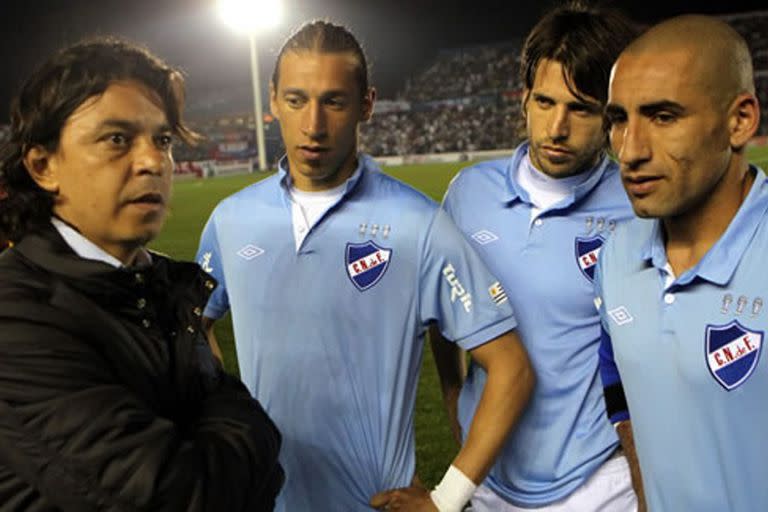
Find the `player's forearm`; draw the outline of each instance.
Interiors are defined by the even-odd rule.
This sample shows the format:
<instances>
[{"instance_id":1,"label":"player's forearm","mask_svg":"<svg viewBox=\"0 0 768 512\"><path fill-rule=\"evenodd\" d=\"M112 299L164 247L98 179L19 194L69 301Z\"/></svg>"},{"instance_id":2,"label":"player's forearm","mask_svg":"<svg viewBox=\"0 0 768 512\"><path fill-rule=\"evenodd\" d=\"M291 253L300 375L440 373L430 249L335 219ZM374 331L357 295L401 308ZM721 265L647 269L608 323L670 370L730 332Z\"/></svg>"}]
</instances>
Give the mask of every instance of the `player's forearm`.
<instances>
[{"instance_id":1,"label":"player's forearm","mask_svg":"<svg viewBox=\"0 0 768 512\"><path fill-rule=\"evenodd\" d=\"M643 483L632 431L632 425L630 419L617 423L616 429L620 442L629 465L633 487L638 499L638 512L644 512L647 510L645 501Z\"/></svg>"},{"instance_id":2,"label":"player's forearm","mask_svg":"<svg viewBox=\"0 0 768 512\"><path fill-rule=\"evenodd\" d=\"M466 373L466 363L464 351L454 343L447 341L435 326L431 326L429 332L430 343L440 382L443 400L452 432L457 443L461 444L460 428L458 418L458 399Z\"/></svg>"},{"instance_id":3,"label":"player's forearm","mask_svg":"<svg viewBox=\"0 0 768 512\"><path fill-rule=\"evenodd\" d=\"M481 483L491 468L509 433L521 415L533 389L535 380L534 373L524 349L518 340L508 349L482 361L488 375L484 389L463 447L452 463L476 484Z\"/></svg>"}]
</instances>

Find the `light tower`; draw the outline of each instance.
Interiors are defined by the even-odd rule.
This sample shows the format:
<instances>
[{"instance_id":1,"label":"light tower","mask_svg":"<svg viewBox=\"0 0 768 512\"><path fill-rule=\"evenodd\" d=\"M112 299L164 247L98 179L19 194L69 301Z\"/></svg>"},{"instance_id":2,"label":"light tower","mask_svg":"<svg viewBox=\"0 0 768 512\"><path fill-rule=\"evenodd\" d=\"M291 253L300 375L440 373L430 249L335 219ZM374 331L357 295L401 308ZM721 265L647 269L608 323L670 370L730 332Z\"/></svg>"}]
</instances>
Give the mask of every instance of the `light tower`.
<instances>
[{"instance_id":1,"label":"light tower","mask_svg":"<svg viewBox=\"0 0 768 512\"><path fill-rule=\"evenodd\" d=\"M218 5L219 12L224 21L238 32L247 34L250 42L250 59L254 104L255 126L259 167L259 171L265 171L267 167L264 134L263 112L258 60L257 32L276 26L282 18L282 6L279 0L219 0Z\"/></svg>"}]
</instances>

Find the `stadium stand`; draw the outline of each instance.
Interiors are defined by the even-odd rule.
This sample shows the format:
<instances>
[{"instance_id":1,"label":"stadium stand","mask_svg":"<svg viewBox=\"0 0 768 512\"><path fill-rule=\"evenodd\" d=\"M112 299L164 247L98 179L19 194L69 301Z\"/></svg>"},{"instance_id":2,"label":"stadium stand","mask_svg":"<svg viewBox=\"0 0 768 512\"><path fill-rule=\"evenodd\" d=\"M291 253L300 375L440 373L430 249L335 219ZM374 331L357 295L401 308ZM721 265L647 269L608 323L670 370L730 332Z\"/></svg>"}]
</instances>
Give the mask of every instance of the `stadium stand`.
<instances>
[{"instance_id":1,"label":"stadium stand","mask_svg":"<svg viewBox=\"0 0 768 512\"><path fill-rule=\"evenodd\" d=\"M768 136L768 10L762 11L749 12L722 16L724 20L728 22L746 39L752 53L755 72L756 90L761 106L761 123L758 135Z\"/></svg>"},{"instance_id":2,"label":"stadium stand","mask_svg":"<svg viewBox=\"0 0 768 512\"><path fill-rule=\"evenodd\" d=\"M521 88L518 78L518 58L522 43L508 42L486 46L478 46L441 51L433 62L420 74L407 82L402 93L398 97L398 103L408 107L377 114L361 131L361 148L376 156L403 155L510 148L515 146L521 138L519 107ZM747 40L754 58L757 94L762 107L762 117L759 135L768 135L768 11L754 12L723 16Z\"/></svg>"},{"instance_id":3,"label":"stadium stand","mask_svg":"<svg viewBox=\"0 0 768 512\"><path fill-rule=\"evenodd\" d=\"M426 70L408 82L399 97L399 104L408 107L397 111L382 113L380 109L370 122L361 128L361 150L377 156L425 154L499 149L513 147L521 136L520 96L522 91L517 77L521 41L512 41L492 45L443 50Z\"/></svg>"},{"instance_id":4,"label":"stadium stand","mask_svg":"<svg viewBox=\"0 0 768 512\"><path fill-rule=\"evenodd\" d=\"M520 102L522 90L518 77L519 57L522 40L441 50L422 72L407 80L396 99L378 101L375 114L370 122L362 126L360 146L362 150L375 156L395 156L455 153L513 148L523 136ZM191 107L193 126L207 136L207 141L197 148L177 147L176 161L229 161L256 157L253 135L253 117L248 108L249 97L247 88L228 91L218 91L201 98ZM768 136L768 10L722 16L747 39L754 57L757 92L762 108L760 135ZM273 164L282 153L278 127L267 117L266 132L268 161ZM228 107L231 111L233 103L238 103L239 114L223 114ZM189 169L182 164L179 170Z\"/></svg>"},{"instance_id":5,"label":"stadium stand","mask_svg":"<svg viewBox=\"0 0 768 512\"><path fill-rule=\"evenodd\" d=\"M509 146L510 134L515 133L519 111L519 102L495 98L491 101L477 101L468 103L444 104L427 109L377 114L361 131L361 146L364 151L377 156L386 155L403 155L490 150Z\"/></svg>"},{"instance_id":6,"label":"stadium stand","mask_svg":"<svg viewBox=\"0 0 768 512\"><path fill-rule=\"evenodd\" d=\"M360 148L375 156L402 156L494 150L514 147L523 136L520 102L522 88L518 78L519 57L522 40L441 50L422 72L407 80L396 99L378 101L375 114L370 122L362 126ZM234 162L256 159L256 151L253 133L254 118L250 108L250 88L242 87L189 96L193 100L188 111L192 126L207 138L200 146L192 147L179 144L174 149L178 174L207 175L210 167L189 164L191 162L224 162L231 168ZM759 133L766 141L768 134L768 10L722 16L748 41L754 60L757 94L762 107L762 118ZM273 166L283 151L278 127L268 115L264 117L268 162ZM0 143L8 137L8 127L0 124Z\"/></svg>"},{"instance_id":7,"label":"stadium stand","mask_svg":"<svg viewBox=\"0 0 768 512\"><path fill-rule=\"evenodd\" d=\"M426 70L406 84L402 97L412 102L428 102L456 98L498 94L499 91L513 90L518 86L517 73L518 57L522 41L512 41L492 45L471 47L440 51L436 59Z\"/></svg>"}]
</instances>

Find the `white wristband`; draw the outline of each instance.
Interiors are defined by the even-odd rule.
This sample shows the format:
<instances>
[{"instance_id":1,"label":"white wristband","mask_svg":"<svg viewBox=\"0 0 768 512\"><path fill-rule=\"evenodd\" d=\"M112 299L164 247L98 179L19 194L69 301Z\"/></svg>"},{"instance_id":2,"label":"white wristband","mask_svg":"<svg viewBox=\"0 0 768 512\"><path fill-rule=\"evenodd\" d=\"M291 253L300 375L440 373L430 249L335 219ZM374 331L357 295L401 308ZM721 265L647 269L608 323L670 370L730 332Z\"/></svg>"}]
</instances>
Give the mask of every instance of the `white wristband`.
<instances>
[{"instance_id":1,"label":"white wristband","mask_svg":"<svg viewBox=\"0 0 768 512\"><path fill-rule=\"evenodd\" d=\"M460 512L475 492L477 485L457 468L451 465L445 474L442 480L430 494L432 501L440 512Z\"/></svg>"}]
</instances>

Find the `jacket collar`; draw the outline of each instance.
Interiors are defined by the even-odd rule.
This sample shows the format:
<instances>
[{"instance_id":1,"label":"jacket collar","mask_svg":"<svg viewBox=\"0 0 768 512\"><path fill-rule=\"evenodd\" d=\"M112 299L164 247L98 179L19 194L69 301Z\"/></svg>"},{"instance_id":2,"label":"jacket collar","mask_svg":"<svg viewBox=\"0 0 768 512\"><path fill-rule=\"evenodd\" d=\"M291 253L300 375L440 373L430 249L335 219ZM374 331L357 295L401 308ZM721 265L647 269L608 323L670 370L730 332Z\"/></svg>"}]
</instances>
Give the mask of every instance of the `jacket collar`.
<instances>
[{"instance_id":1,"label":"jacket collar","mask_svg":"<svg viewBox=\"0 0 768 512\"><path fill-rule=\"evenodd\" d=\"M199 287L209 293L216 285L215 279L202 272L196 263L176 262L158 253L152 253L151 263L140 264L136 266L116 268L104 262L82 258L75 253L52 224L48 223L28 233L11 249L32 264L57 277L70 286L100 301L106 306L113 305L118 306L127 304L134 305L137 295L167 296L171 288L187 287Z\"/></svg>"}]
</instances>

